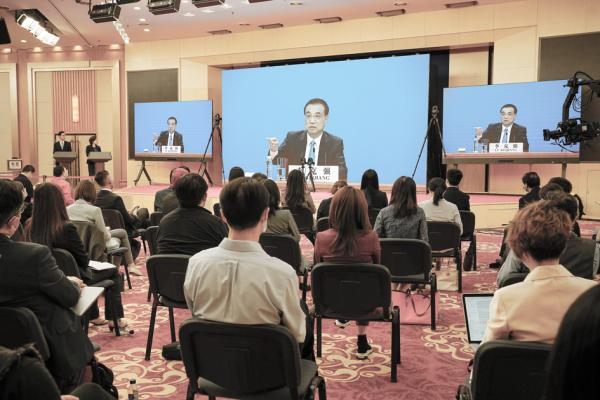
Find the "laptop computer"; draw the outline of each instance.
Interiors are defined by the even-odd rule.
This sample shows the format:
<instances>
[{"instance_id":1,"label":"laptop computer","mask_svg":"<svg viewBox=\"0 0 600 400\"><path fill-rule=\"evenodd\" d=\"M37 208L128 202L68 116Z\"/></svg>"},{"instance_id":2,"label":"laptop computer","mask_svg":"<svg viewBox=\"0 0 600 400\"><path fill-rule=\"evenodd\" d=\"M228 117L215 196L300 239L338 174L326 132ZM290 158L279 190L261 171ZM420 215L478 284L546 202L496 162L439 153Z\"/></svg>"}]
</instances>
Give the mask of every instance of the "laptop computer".
<instances>
[{"instance_id":1,"label":"laptop computer","mask_svg":"<svg viewBox=\"0 0 600 400\"><path fill-rule=\"evenodd\" d=\"M465 318L468 342L473 349L475 351L481 342L484 336L489 316L490 303L493 297L493 293L474 293L470 294L463 294L462 296L464 313Z\"/></svg>"}]
</instances>

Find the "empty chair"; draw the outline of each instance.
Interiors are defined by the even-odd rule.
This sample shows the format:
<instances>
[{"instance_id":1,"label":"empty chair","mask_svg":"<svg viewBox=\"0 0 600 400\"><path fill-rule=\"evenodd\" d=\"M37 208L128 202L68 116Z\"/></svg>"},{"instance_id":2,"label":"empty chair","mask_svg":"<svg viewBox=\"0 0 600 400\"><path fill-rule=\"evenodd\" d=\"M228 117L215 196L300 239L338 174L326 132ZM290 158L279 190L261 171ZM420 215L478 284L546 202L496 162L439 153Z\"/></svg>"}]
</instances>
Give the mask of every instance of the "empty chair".
<instances>
[{"instance_id":1,"label":"empty chair","mask_svg":"<svg viewBox=\"0 0 600 400\"><path fill-rule=\"evenodd\" d=\"M244 325L213 322L192 318L185 321L181 326L179 332L183 360L189 381L186 399L192 400L196 393L207 395L211 399L221 398L266 399L286 399L296 400L313 398L312 393L317 387L320 400L326 400L325 380L318 375L317 364L313 361L300 359L298 343L290 332L284 327L276 325Z\"/></svg>"},{"instance_id":2,"label":"empty chair","mask_svg":"<svg viewBox=\"0 0 600 400\"><path fill-rule=\"evenodd\" d=\"M391 298L391 276L389 270L383 265L361 263L357 264L327 263L319 263L313 268L311 276L313 301L314 305L317 330L317 356L321 358L322 336L322 319L354 320L390 322L392 326L391 339L391 382L397 382L397 366L400 362L400 332L399 311L398 307L392 307Z\"/></svg>"},{"instance_id":3,"label":"empty chair","mask_svg":"<svg viewBox=\"0 0 600 400\"><path fill-rule=\"evenodd\" d=\"M292 214L300 233L303 234L314 244L315 239L314 224L313 214L308 208L304 207L297 207L293 208L284 208L289 209Z\"/></svg>"},{"instance_id":4,"label":"empty chair","mask_svg":"<svg viewBox=\"0 0 600 400\"><path fill-rule=\"evenodd\" d=\"M316 227L317 232L321 232L326 230L330 228L330 224L329 217L322 217L317 220Z\"/></svg>"},{"instance_id":5,"label":"empty chair","mask_svg":"<svg viewBox=\"0 0 600 400\"><path fill-rule=\"evenodd\" d=\"M303 277L302 294L302 299L306 301L306 294L308 275L308 270L304 267L303 262L302 255L299 243L294 240L294 238L288 235L276 235L264 233L260 237L259 242L266 253L285 262L293 267L297 275Z\"/></svg>"},{"instance_id":6,"label":"empty chair","mask_svg":"<svg viewBox=\"0 0 600 400\"><path fill-rule=\"evenodd\" d=\"M148 243L149 254L154 255L158 254L158 246L157 242L159 227L157 226L151 226L146 229L146 236Z\"/></svg>"},{"instance_id":7,"label":"empty chair","mask_svg":"<svg viewBox=\"0 0 600 400\"><path fill-rule=\"evenodd\" d=\"M462 265L461 242L461 235L460 228L455 224L451 222L447 222L427 221L429 242L432 252L432 258L454 258L455 260L457 269L458 291L462 293Z\"/></svg>"},{"instance_id":8,"label":"empty chair","mask_svg":"<svg viewBox=\"0 0 600 400\"><path fill-rule=\"evenodd\" d=\"M465 266L465 270L477 270L477 245L475 229L475 214L470 211L459 211L463 227L463 232L461 237L461 241L469 242L469 247L465 255L465 260L462 264ZM467 262L467 257L471 257L471 261ZM472 268L466 268L469 264Z\"/></svg>"},{"instance_id":9,"label":"empty chair","mask_svg":"<svg viewBox=\"0 0 600 400\"><path fill-rule=\"evenodd\" d=\"M523 400L542 399L545 385L546 365L551 349L551 345L539 343L505 340L497 340L484 343L478 348L474 359L473 372L470 391L464 388L461 400Z\"/></svg>"},{"instance_id":10,"label":"empty chair","mask_svg":"<svg viewBox=\"0 0 600 400\"><path fill-rule=\"evenodd\" d=\"M385 238L380 239L381 251L381 264L385 266L389 269L391 276L391 281L395 283L412 284L428 284L432 287L430 296L431 302L430 308L431 316L431 329L436 330L436 308L435 299L437 288L437 282L436 275L431 270L431 249L428 243L424 241L416 239L402 239Z\"/></svg>"},{"instance_id":11,"label":"empty chair","mask_svg":"<svg viewBox=\"0 0 600 400\"><path fill-rule=\"evenodd\" d=\"M165 213L161 212L154 212L150 215L149 220L150 226L158 226L162 218L164 217Z\"/></svg>"},{"instance_id":12,"label":"empty chair","mask_svg":"<svg viewBox=\"0 0 600 400\"><path fill-rule=\"evenodd\" d=\"M153 336L158 306L168 307L171 338L172 342L176 342L176 335L173 308L187 309L183 286L190 256L186 255L153 255L147 259L146 264L151 292L153 295L153 300L148 335L145 359L149 361L152 346Z\"/></svg>"},{"instance_id":13,"label":"empty chair","mask_svg":"<svg viewBox=\"0 0 600 400\"><path fill-rule=\"evenodd\" d=\"M50 352L41 326L35 314L27 308L21 307L0 307L0 345L7 348L14 349L33 342L36 349L41 355L43 360L48 360L50 356Z\"/></svg>"}]
</instances>

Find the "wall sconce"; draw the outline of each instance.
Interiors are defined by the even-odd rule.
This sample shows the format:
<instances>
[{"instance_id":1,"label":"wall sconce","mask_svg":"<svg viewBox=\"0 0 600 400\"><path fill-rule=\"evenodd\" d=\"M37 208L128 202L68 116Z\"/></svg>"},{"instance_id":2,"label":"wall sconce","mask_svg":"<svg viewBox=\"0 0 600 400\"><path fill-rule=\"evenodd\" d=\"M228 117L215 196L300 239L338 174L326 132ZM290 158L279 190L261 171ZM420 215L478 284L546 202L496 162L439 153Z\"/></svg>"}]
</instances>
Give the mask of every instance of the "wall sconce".
<instances>
[{"instance_id":1,"label":"wall sconce","mask_svg":"<svg viewBox=\"0 0 600 400\"><path fill-rule=\"evenodd\" d=\"M72 98L72 122L75 123L79 123L79 100L77 95L73 95Z\"/></svg>"}]
</instances>

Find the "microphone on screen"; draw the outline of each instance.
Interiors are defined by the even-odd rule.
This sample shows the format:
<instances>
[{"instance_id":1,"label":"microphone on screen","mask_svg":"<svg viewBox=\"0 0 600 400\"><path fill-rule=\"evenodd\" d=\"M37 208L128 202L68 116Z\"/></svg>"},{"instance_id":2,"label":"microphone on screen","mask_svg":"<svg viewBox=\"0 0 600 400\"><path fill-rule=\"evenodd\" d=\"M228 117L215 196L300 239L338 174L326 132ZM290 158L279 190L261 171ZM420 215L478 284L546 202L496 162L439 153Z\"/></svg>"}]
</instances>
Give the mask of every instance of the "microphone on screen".
<instances>
[{"instance_id":1,"label":"microphone on screen","mask_svg":"<svg viewBox=\"0 0 600 400\"><path fill-rule=\"evenodd\" d=\"M307 162L308 165L314 165L314 160L311 158L309 158Z\"/></svg>"}]
</instances>

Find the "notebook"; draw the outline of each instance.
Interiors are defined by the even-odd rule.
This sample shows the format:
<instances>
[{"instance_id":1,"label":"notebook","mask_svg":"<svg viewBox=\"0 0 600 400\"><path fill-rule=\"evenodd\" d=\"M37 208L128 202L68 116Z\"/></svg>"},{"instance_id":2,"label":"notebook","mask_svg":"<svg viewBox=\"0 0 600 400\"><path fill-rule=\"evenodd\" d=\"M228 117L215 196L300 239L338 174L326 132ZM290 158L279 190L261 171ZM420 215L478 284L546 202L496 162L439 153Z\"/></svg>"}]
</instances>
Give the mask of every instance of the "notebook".
<instances>
[{"instance_id":1,"label":"notebook","mask_svg":"<svg viewBox=\"0 0 600 400\"><path fill-rule=\"evenodd\" d=\"M76 315L81 316L85 313L104 291L104 288L100 287L91 287L87 286L82 288L81 289L80 296L77 304L73 307L71 309Z\"/></svg>"},{"instance_id":2,"label":"notebook","mask_svg":"<svg viewBox=\"0 0 600 400\"><path fill-rule=\"evenodd\" d=\"M479 293L475 294L462 294L468 342L475 351L484 337L484 336L489 316L490 303L493 297L493 293Z\"/></svg>"},{"instance_id":3,"label":"notebook","mask_svg":"<svg viewBox=\"0 0 600 400\"><path fill-rule=\"evenodd\" d=\"M90 260L89 263L89 267L94 270L99 271L116 268L117 267L113 264L106 262L101 262Z\"/></svg>"}]
</instances>

